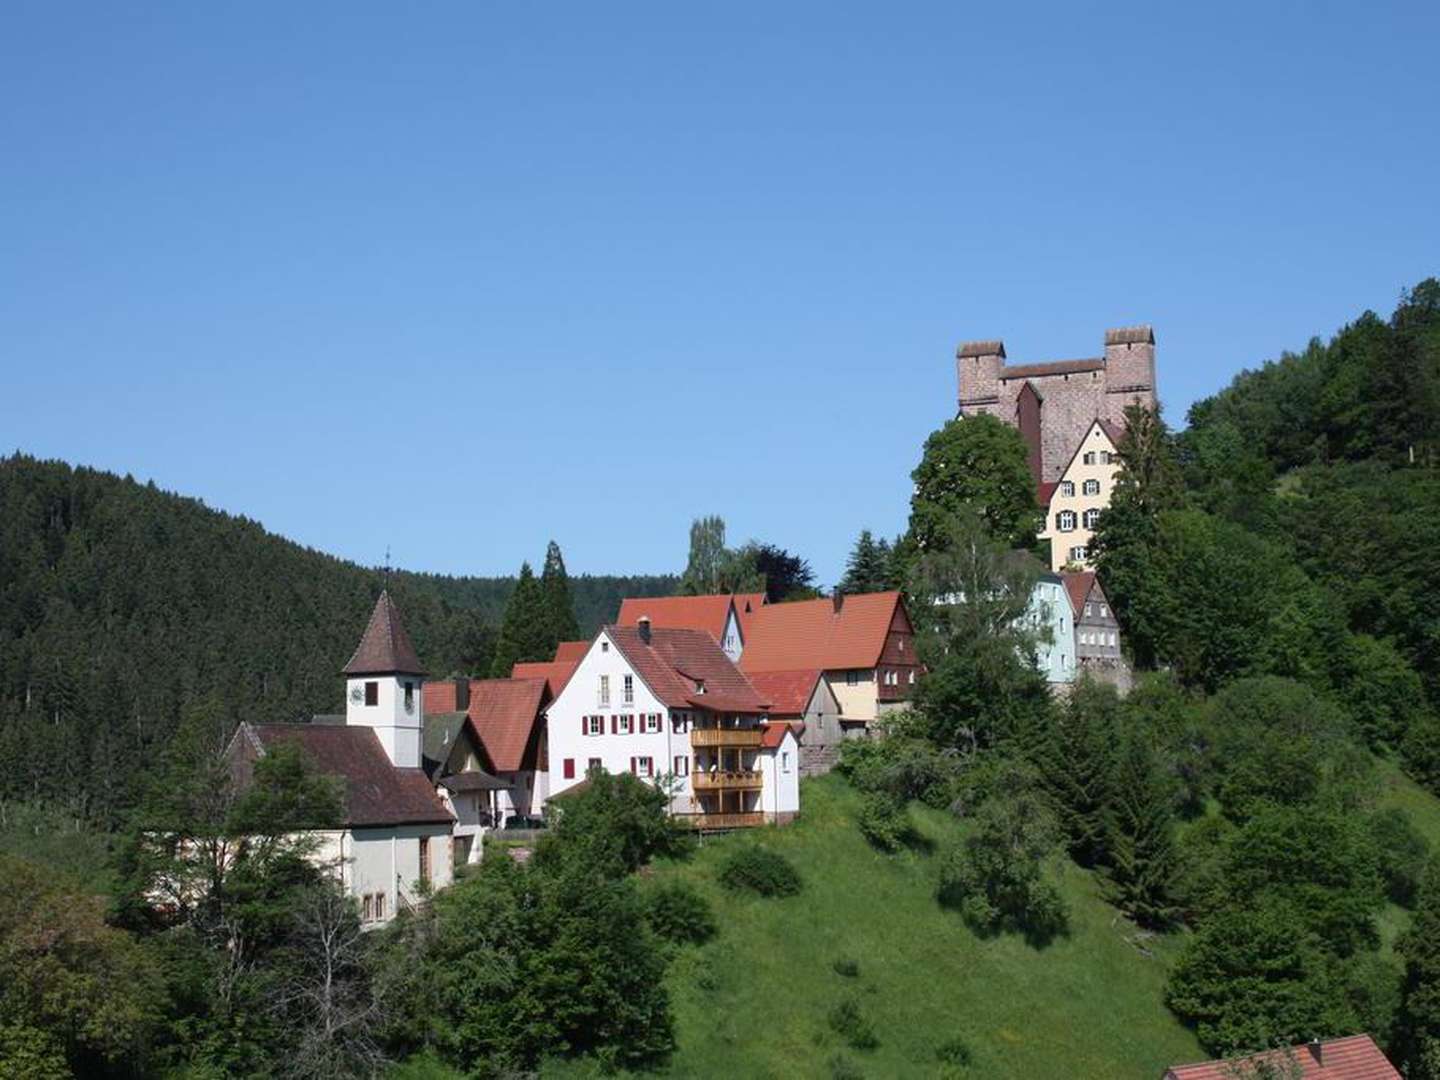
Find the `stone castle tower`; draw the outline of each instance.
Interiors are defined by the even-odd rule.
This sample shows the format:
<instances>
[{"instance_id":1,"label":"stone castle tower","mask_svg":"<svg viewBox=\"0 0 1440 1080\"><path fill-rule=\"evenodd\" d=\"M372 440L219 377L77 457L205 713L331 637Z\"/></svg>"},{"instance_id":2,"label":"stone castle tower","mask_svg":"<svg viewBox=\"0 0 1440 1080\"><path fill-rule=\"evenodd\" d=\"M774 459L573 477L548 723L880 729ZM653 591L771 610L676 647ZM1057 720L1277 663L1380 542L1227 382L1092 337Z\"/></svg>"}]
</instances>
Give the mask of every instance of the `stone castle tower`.
<instances>
[{"instance_id":1,"label":"stone castle tower","mask_svg":"<svg viewBox=\"0 0 1440 1080\"><path fill-rule=\"evenodd\" d=\"M956 351L959 414L989 413L1020 429L1030 448L1030 465L1038 484L1056 482L1095 419L1124 427L1124 408L1133 404L1155 408L1155 340L1151 326L1143 326L1106 330L1103 356L1009 366L1002 340L965 342Z\"/></svg>"}]
</instances>

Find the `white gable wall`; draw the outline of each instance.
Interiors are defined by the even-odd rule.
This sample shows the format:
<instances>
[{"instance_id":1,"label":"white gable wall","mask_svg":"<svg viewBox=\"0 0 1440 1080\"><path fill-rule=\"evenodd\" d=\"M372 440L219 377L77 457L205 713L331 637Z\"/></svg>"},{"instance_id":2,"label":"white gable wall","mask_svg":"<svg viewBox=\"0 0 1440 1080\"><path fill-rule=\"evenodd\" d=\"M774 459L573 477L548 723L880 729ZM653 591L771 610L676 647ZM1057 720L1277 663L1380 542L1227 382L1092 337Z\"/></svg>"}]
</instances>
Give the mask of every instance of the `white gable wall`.
<instances>
[{"instance_id":1,"label":"white gable wall","mask_svg":"<svg viewBox=\"0 0 1440 1080\"><path fill-rule=\"evenodd\" d=\"M787 821L799 811L799 745L792 730L788 729L779 746L774 749L763 749L758 756L763 779L761 807L769 820Z\"/></svg>"}]
</instances>

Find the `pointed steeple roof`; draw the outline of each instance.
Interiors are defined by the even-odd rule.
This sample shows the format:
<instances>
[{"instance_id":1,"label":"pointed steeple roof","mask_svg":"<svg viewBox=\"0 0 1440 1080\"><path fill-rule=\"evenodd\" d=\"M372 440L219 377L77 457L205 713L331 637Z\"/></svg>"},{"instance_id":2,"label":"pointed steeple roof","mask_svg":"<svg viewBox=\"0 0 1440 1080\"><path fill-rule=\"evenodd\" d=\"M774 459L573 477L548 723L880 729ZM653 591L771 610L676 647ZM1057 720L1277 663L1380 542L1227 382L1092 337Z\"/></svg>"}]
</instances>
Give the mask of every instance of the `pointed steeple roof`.
<instances>
[{"instance_id":1,"label":"pointed steeple roof","mask_svg":"<svg viewBox=\"0 0 1440 1080\"><path fill-rule=\"evenodd\" d=\"M425 673L412 644L402 625L399 614L386 590L380 594L367 626L356 650L343 669L344 675L412 674L421 675Z\"/></svg>"}]
</instances>

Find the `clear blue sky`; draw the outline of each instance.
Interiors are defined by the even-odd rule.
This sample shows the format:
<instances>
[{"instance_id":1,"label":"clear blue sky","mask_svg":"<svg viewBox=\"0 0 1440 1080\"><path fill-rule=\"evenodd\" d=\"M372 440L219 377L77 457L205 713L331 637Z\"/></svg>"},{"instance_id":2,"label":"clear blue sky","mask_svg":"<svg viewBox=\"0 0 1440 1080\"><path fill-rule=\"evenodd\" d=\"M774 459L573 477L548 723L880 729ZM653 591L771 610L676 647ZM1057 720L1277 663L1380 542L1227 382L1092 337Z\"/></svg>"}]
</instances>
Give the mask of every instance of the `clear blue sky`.
<instances>
[{"instance_id":1,"label":"clear blue sky","mask_svg":"<svg viewBox=\"0 0 1440 1080\"><path fill-rule=\"evenodd\" d=\"M558 539L573 573L680 569L692 516L723 514L734 542L761 537L802 553L832 583L858 530L900 531L921 441L954 412L953 350L960 339L1003 336L1013 361L1095 355L1105 327L1148 321L1157 327L1160 390L1172 422L1239 370L1332 331L1368 306L1388 315L1401 288L1440 271L1439 5L1273 3L1232 5L473 3L6 4L0 14L0 446L152 479L342 557L441 572L507 574Z\"/></svg>"}]
</instances>

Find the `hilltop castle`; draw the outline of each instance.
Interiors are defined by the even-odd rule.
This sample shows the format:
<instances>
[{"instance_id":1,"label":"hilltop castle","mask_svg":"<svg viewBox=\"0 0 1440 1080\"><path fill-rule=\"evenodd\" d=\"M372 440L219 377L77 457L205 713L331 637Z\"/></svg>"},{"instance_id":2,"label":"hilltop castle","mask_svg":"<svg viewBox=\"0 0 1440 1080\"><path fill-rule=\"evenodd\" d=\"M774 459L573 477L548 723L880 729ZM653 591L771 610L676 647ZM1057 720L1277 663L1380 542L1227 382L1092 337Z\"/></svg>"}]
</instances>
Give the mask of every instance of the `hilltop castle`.
<instances>
[{"instance_id":1,"label":"hilltop castle","mask_svg":"<svg viewBox=\"0 0 1440 1080\"><path fill-rule=\"evenodd\" d=\"M1002 340L964 342L956 352L959 414L989 413L1019 429L1028 447L1029 466L1037 487L1037 499L1047 512L1040 537L1051 541L1051 563L1054 570L1088 566L1088 543L1100 511L1107 505L1118 463L1115 453L1128 405L1155 408L1155 340L1152 328L1148 325L1106 330L1103 356L1010 366Z\"/></svg>"}]
</instances>

